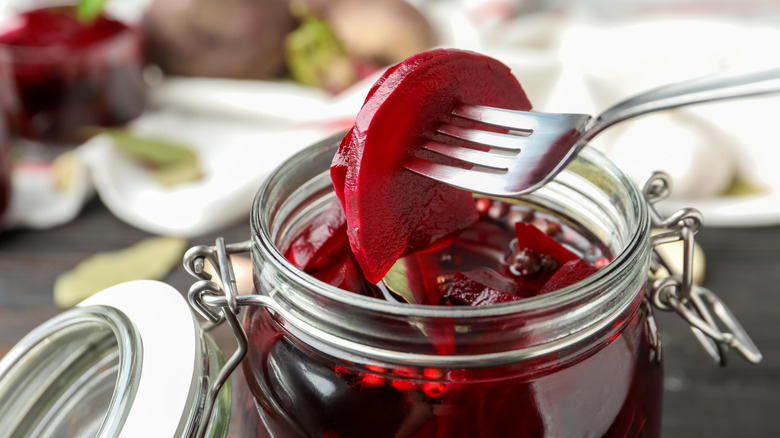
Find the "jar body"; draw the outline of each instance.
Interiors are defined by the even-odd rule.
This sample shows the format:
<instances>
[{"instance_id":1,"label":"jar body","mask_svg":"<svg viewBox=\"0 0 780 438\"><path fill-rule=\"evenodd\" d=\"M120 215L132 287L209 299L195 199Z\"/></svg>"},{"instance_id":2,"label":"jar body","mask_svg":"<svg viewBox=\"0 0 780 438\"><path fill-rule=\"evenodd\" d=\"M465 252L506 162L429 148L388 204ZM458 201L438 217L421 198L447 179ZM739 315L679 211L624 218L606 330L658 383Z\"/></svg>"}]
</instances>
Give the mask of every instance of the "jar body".
<instances>
[{"instance_id":1,"label":"jar body","mask_svg":"<svg viewBox=\"0 0 780 438\"><path fill-rule=\"evenodd\" d=\"M70 0L57 1L15 2L8 7L18 15L8 19L25 23L22 27L10 26L10 30L0 34L0 69L10 70L10 78L4 86L4 95L0 103L9 120L11 130L15 135L38 142L60 144L77 144L93 134L96 127L121 126L139 116L145 108L146 86L143 77L144 60L142 31L136 24L126 24L112 18L99 18L93 25L77 27L75 16L75 7ZM42 35L47 32L53 34L47 39Z\"/></svg>"},{"instance_id":2,"label":"jar body","mask_svg":"<svg viewBox=\"0 0 780 438\"><path fill-rule=\"evenodd\" d=\"M532 207L559 215L563 221L587 228L617 257L594 277L553 293L512 303L478 308L452 308L389 303L340 291L286 265L280 251L331 197L326 173L330 145L321 144L293 159L295 165L272 176L259 195L253 213L253 261L256 294L272 297L282 312L259 307L248 309L244 326L249 338L249 352L243 364L241 385L242 437L508 437L580 436L655 437L660 435L662 376L660 346L651 308L644 296L649 252L646 215L642 200L630 183L600 155L585 156L570 166L569 175L526 200Z\"/></svg>"},{"instance_id":3,"label":"jar body","mask_svg":"<svg viewBox=\"0 0 780 438\"><path fill-rule=\"evenodd\" d=\"M535 375L536 362L494 368L460 369L382 365L372 362L358 364L344 358L323 354L301 345L274 322L267 312L254 311L247 324L252 341L243 371L249 383L245 389L254 402L242 404L242 437L503 437L588 436L621 437L660 437L662 373L657 340L647 306L642 306L619 335L598 352L573 364L563 364L540 375Z\"/></svg>"}]
</instances>

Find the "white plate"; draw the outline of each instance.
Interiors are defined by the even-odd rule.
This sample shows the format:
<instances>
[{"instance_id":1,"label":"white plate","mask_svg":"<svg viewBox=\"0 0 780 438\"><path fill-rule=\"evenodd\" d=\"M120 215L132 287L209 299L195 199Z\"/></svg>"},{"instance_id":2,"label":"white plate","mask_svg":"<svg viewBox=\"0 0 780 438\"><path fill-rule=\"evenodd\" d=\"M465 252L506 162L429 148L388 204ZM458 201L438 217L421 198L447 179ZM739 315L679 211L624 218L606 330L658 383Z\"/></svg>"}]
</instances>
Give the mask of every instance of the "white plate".
<instances>
[{"instance_id":1,"label":"white plate","mask_svg":"<svg viewBox=\"0 0 780 438\"><path fill-rule=\"evenodd\" d=\"M752 195L720 197L701 200L666 200L659 204L661 211L668 214L685 207L694 207L702 212L704 219L704 226L709 227L751 227L770 226L780 224L780 191L771 189L762 194Z\"/></svg>"}]
</instances>

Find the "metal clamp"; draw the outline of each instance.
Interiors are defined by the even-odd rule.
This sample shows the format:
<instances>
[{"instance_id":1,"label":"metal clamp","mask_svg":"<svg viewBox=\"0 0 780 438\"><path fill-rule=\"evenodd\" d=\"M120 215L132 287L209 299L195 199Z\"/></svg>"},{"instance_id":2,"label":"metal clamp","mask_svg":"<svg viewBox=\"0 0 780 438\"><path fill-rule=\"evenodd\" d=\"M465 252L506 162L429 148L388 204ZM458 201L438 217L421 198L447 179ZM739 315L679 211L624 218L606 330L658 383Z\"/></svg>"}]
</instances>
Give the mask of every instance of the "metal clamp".
<instances>
[{"instance_id":1,"label":"metal clamp","mask_svg":"<svg viewBox=\"0 0 780 438\"><path fill-rule=\"evenodd\" d=\"M202 421L196 435L197 438L205 437L217 397L221 389L246 355L248 350L248 338L239 321L237 316L240 311L234 271L229 254L250 251L251 241L225 245L224 238L218 237L215 246L197 246L188 250L184 257L184 267L188 272L200 280L192 285L188 293L189 302L210 324L203 329L208 330L226 321L230 326L238 344L235 352L226 362L220 371L215 381L210 384L203 410L203 418L207 421ZM204 270L206 259L220 272L222 286L212 280L210 275Z\"/></svg>"},{"instance_id":2,"label":"metal clamp","mask_svg":"<svg viewBox=\"0 0 780 438\"><path fill-rule=\"evenodd\" d=\"M671 177L663 172L654 172L643 185L643 192L648 204L653 228L665 230L650 239L654 249L651 271L656 272L662 267L670 274L653 282L650 289L650 295L653 303L659 310L674 311L689 323L693 332L710 356L721 365L726 365L726 354L729 348L733 348L751 363L759 363L762 359L762 355L747 333L723 301L709 290L693 283L693 268L695 235L703 226L703 217L697 209L684 208L666 217L662 216L655 207L656 203L668 197L671 192ZM658 246L679 241L683 241L683 262L681 271L661 252L657 250Z\"/></svg>"}]
</instances>

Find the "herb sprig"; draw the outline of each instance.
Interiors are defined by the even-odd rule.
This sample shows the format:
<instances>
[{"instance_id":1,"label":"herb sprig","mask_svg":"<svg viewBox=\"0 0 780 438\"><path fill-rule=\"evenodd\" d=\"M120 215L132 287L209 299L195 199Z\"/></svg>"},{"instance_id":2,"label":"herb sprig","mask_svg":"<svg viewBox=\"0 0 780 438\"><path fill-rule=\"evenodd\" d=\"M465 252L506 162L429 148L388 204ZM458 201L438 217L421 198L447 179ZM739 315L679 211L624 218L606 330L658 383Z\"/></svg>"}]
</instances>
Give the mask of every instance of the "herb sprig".
<instances>
[{"instance_id":1,"label":"herb sprig","mask_svg":"<svg viewBox=\"0 0 780 438\"><path fill-rule=\"evenodd\" d=\"M84 24L90 24L94 22L103 10L104 5L107 0L78 0L76 6L77 19Z\"/></svg>"}]
</instances>

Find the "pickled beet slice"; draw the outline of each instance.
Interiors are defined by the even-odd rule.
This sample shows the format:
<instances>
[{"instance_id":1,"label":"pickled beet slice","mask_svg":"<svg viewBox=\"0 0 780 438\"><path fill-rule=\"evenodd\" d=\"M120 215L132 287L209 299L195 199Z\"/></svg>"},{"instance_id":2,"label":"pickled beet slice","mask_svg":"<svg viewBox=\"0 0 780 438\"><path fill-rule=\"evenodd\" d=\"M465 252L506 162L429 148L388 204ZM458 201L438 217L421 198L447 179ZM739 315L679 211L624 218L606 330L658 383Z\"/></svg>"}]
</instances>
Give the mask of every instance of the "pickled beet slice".
<instances>
[{"instance_id":1,"label":"pickled beet slice","mask_svg":"<svg viewBox=\"0 0 780 438\"><path fill-rule=\"evenodd\" d=\"M527 249L541 257L548 257L553 260L552 265L541 267L539 271L531 275L516 275L512 273L512 265L507 268L507 275L512 277L521 290L520 295L526 297L539 295L550 279L563 265L572 260L580 260L579 256L572 252L534 225L526 222L517 222L515 226L518 253Z\"/></svg>"},{"instance_id":2,"label":"pickled beet slice","mask_svg":"<svg viewBox=\"0 0 780 438\"><path fill-rule=\"evenodd\" d=\"M405 263L406 269L407 285L415 297L415 303L437 305L442 304L443 295L449 287L448 279L457 273L483 269L494 272L502 267L510 253L510 249L507 244L513 237L514 233L496 223L480 221L462 232L450 244L438 249L434 248L405 256L398 261ZM510 287L514 287L512 282L504 282ZM484 283L495 288L499 288L491 283Z\"/></svg>"},{"instance_id":3,"label":"pickled beet slice","mask_svg":"<svg viewBox=\"0 0 780 438\"><path fill-rule=\"evenodd\" d=\"M471 194L425 178L403 169L404 161L413 156L437 157L419 147L426 139L433 136L438 125L449 120L452 109L457 103L473 103L513 109L528 110L531 106L520 85L505 65L489 57L462 50L436 49L407 59L389 73L366 101L358 115L354 127L342 143L347 145L335 161L341 167L346 160L347 170L343 184L343 199L350 245L368 281L378 282L402 254L426 248L472 225L479 218ZM333 185L341 183L338 176Z\"/></svg>"},{"instance_id":4,"label":"pickled beet slice","mask_svg":"<svg viewBox=\"0 0 780 438\"><path fill-rule=\"evenodd\" d=\"M334 200L319 216L296 237L285 254L286 258L298 268L322 281L344 290L363 295L371 296L375 295L370 285L365 282L358 263L350 251L346 231L346 222L342 206L338 200Z\"/></svg>"},{"instance_id":5,"label":"pickled beet slice","mask_svg":"<svg viewBox=\"0 0 780 438\"><path fill-rule=\"evenodd\" d=\"M330 170L335 192L340 201L344 204L344 183L345 183L350 154L352 149L352 133L353 127L344 138L341 143L332 161ZM388 77L400 67L410 68L411 66L401 63L388 68L372 86L369 90L363 104L370 99L381 85L385 82ZM419 56L423 61L429 52L425 52Z\"/></svg>"},{"instance_id":6,"label":"pickled beet slice","mask_svg":"<svg viewBox=\"0 0 780 438\"><path fill-rule=\"evenodd\" d=\"M475 306L479 306L503 303L518 300L523 298L508 291L517 291L517 286L510 280L500 275L494 271L486 269L482 269L458 273L453 276L451 285L449 290L445 296L450 299L456 304Z\"/></svg>"},{"instance_id":7,"label":"pickled beet slice","mask_svg":"<svg viewBox=\"0 0 780 438\"><path fill-rule=\"evenodd\" d=\"M312 269L309 273L325 282L343 290L349 291L357 294L369 296L375 296L370 286L365 282L360 274L360 267L352 254L348 252L333 260L328 264Z\"/></svg>"},{"instance_id":8,"label":"pickled beet slice","mask_svg":"<svg viewBox=\"0 0 780 438\"><path fill-rule=\"evenodd\" d=\"M551 256L560 266L569 261L580 259L580 257L563 246L557 241L551 237L534 225L526 222L517 222L515 225L515 234L518 241L518 249L530 249L540 254L546 254Z\"/></svg>"},{"instance_id":9,"label":"pickled beet slice","mask_svg":"<svg viewBox=\"0 0 780 438\"><path fill-rule=\"evenodd\" d=\"M324 212L316 217L312 223L299 234L289 247L286 255L287 259L297 267L305 271L324 266L335 257L337 258L348 252L346 229L346 219L339 201L334 201Z\"/></svg>"},{"instance_id":10,"label":"pickled beet slice","mask_svg":"<svg viewBox=\"0 0 780 438\"><path fill-rule=\"evenodd\" d=\"M596 272L598 269L589 263L582 259L575 259L567 262L556 271L539 292L541 294L554 291L571 285L582 280Z\"/></svg>"},{"instance_id":11,"label":"pickled beet slice","mask_svg":"<svg viewBox=\"0 0 780 438\"><path fill-rule=\"evenodd\" d=\"M344 203L344 185L350 160L353 140L352 137L353 127L343 139L333 159L330 170L334 188L338 198ZM395 72L400 69L407 71L412 70L424 62L438 55L438 51L432 50L420 53L402 63L390 66L370 88L364 101L364 105L386 81L390 78L386 89L392 89L405 74Z\"/></svg>"},{"instance_id":12,"label":"pickled beet slice","mask_svg":"<svg viewBox=\"0 0 780 438\"><path fill-rule=\"evenodd\" d=\"M330 169L331 178L335 192L343 208L344 202L344 187L349 161L349 157L351 149L351 140L354 127L352 127L342 141L332 161Z\"/></svg>"}]
</instances>

